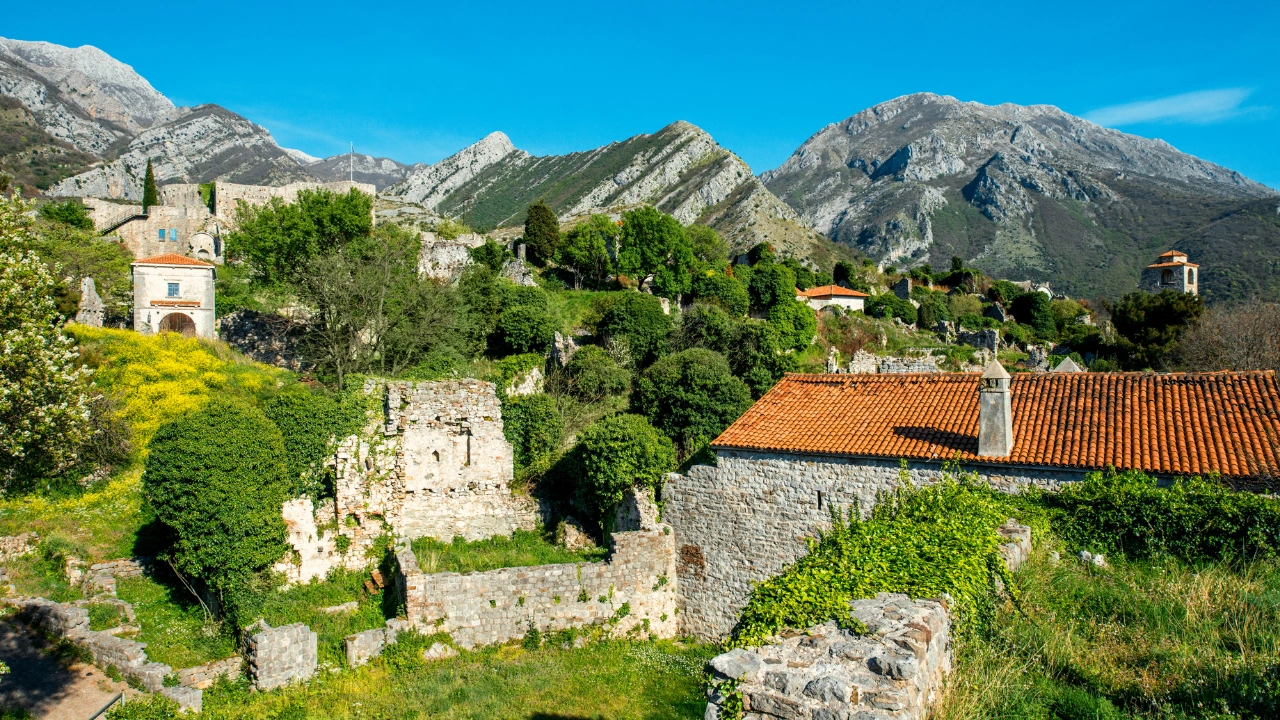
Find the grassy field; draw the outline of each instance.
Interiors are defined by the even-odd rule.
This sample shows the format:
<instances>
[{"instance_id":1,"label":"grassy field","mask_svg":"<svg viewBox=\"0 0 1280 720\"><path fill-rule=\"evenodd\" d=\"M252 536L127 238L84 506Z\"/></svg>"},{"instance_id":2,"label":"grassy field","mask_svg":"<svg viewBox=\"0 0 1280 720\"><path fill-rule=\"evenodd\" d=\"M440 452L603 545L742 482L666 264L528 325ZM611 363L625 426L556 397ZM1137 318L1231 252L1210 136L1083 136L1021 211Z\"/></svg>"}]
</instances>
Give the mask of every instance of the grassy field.
<instances>
[{"instance_id":1,"label":"grassy field","mask_svg":"<svg viewBox=\"0 0 1280 720\"><path fill-rule=\"evenodd\" d=\"M1140 561L1112 560L1110 568L1100 569L1066 557L1054 565L1043 547L1017 575L1021 590L1020 606L1005 605L991 634L961 640L949 694L935 715L941 720L979 718L1199 718L1270 718L1280 716L1280 565L1274 559L1240 563L1219 562L1195 565L1164 557Z\"/></svg>"},{"instance_id":2,"label":"grassy field","mask_svg":"<svg viewBox=\"0 0 1280 720\"><path fill-rule=\"evenodd\" d=\"M540 532L516 531L512 538L498 537L468 543L457 537L452 543L445 543L429 538L423 538L413 541L412 546L421 568L425 573L446 572L475 572L503 568L568 563L591 562L602 560L605 554L603 549L578 552L572 552L554 544Z\"/></svg>"},{"instance_id":3,"label":"grassy field","mask_svg":"<svg viewBox=\"0 0 1280 720\"><path fill-rule=\"evenodd\" d=\"M421 647L429 641L410 642L356 671L321 676L307 685L263 693L249 693L244 683L223 685L205 693L203 718L276 718L294 720L314 718L423 718L482 720L516 719L533 720L668 720L703 717L706 702L702 690L701 670L716 651L709 646L661 642L602 641L576 650L554 646L531 650L515 645L463 653L455 659L428 663L421 660Z\"/></svg>"}]
</instances>

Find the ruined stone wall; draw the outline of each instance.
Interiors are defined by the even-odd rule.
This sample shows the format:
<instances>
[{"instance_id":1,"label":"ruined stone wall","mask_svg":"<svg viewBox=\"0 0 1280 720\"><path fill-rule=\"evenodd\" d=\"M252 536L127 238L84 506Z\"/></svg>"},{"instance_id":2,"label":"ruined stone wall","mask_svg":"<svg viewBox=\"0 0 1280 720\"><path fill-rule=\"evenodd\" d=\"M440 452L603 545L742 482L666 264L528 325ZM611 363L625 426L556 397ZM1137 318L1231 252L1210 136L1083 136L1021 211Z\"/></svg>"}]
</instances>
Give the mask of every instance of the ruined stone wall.
<instances>
[{"instance_id":1,"label":"ruined stone wall","mask_svg":"<svg viewBox=\"0 0 1280 720\"><path fill-rule=\"evenodd\" d=\"M318 663L318 636L304 624L299 623L273 628L261 620L246 630L244 650L246 665L257 689L268 690L297 681L308 680L314 673Z\"/></svg>"},{"instance_id":2,"label":"ruined stone wall","mask_svg":"<svg viewBox=\"0 0 1280 720\"><path fill-rule=\"evenodd\" d=\"M665 501L663 520L673 527L676 546L681 632L707 640L720 640L731 630L754 584L776 575L805 552L805 540L829 526L831 508L846 510L856 504L866 515L874 505L877 492L892 490L899 483L900 463L894 460L846 458L721 450L717 466L695 466L685 475L671 475L662 493ZM1084 479L1080 471L1008 468L993 465L966 467L997 488L1010 493L1030 485L1053 490L1063 483ZM914 484L936 482L942 474L940 462L913 462L908 465L907 475Z\"/></svg>"},{"instance_id":3,"label":"ruined stone wall","mask_svg":"<svg viewBox=\"0 0 1280 720\"><path fill-rule=\"evenodd\" d=\"M326 183L308 182L295 182L280 186L261 186L230 183L220 181L215 184L215 213L219 218L230 219L234 214L238 201L242 200L250 205L264 205L273 197L280 198L290 203L295 202L298 191L322 189L339 194L345 194L354 188L373 197L377 196L376 187L372 184L344 181Z\"/></svg>"},{"instance_id":4,"label":"ruined stone wall","mask_svg":"<svg viewBox=\"0 0 1280 720\"><path fill-rule=\"evenodd\" d=\"M422 573L411 550L405 548L396 555L401 568L397 580L409 621L426 632L448 632L461 647L471 648L523 637L531 626L543 632L613 623L615 632L624 633L638 627L658 637L674 637L677 629L675 590L675 547L669 526L657 530L615 533L613 553L606 562L518 567L475 573Z\"/></svg>"}]
</instances>

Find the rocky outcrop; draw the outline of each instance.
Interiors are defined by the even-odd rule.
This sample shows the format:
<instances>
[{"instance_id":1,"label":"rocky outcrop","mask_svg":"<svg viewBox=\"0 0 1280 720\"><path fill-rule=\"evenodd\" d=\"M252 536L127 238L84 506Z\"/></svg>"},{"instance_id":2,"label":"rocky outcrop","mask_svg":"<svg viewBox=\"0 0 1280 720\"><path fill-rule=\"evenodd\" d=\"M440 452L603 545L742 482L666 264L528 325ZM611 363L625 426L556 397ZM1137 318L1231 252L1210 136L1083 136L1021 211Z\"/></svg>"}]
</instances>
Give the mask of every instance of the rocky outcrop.
<instances>
[{"instance_id":1,"label":"rocky outcrop","mask_svg":"<svg viewBox=\"0 0 1280 720\"><path fill-rule=\"evenodd\" d=\"M312 176L279 147L266 129L216 105L203 105L181 110L177 119L146 130L133 139L119 158L62 181L49 190L49 194L57 196L86 196L140 200L146 165L150 159L158 183L198 183L220 180L251 185L283 185L291 182L315 180Z\"/></svg>"},{"instance_id":2,"label":"rocky outcrop","mask_svg":"<svg viewBox=\"0 0 1280 720\"><path fill-rule=\"evenodd\" d=\"M501 132L494 132L455 154L437 163L417 169L402 182L387 189L386 194L434 210L442 201L456 190L474 179L487 168L512 156L511 161L517 163L530 157L527 153L516 149L507 136Z\"/></svg>"}]
</instances>

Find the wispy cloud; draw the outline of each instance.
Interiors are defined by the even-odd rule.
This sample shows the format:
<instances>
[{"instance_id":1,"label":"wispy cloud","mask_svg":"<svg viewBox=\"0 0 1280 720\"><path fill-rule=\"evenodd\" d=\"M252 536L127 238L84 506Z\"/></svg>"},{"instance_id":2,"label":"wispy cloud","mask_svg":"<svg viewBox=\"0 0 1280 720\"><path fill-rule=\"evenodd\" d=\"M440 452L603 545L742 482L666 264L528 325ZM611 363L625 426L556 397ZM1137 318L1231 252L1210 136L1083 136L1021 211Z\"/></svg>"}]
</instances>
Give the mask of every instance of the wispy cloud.
<instances>
[{"instance_id":1,"label":"wispy cloud","mask_svg":"<svg viewBox=\"0 0 1280 720\"><path fill-rule=\"evenodd\" d=\"M1249 88L1227 88L1186 93L1153 100L1140 101L1101 108L1086 114L1085 118L1100 125L1114 127L1150 122L1207 124L1241 116L1262 108L1245 108L1241 106L1253 91Z\"/></svg>"}]
</instances>

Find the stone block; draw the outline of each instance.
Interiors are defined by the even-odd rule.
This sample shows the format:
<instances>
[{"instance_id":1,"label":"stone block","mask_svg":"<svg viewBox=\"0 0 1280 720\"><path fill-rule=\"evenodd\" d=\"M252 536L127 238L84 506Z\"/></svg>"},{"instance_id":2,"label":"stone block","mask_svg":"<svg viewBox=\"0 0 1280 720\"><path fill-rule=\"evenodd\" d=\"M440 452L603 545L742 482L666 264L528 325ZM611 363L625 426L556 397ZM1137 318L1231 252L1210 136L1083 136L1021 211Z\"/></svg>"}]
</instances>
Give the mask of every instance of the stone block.
<instances>
[{"instance_id":1,"label":"stone block","mask_svg":"<svg viewBox=\"0 0 1280 720\"><path fill-rule=\"evenodd\" d=\"M194 687L163 687L159 690L160 694L178 703L183 713L192 713L199 714L202 710L202 690Z\"/></svg>"},{"instance_id":2,"label":"stone block","mask_svg":"<svg viewBox=\"0 0 1280 720\"><path fill-rule=\"evenodd\" d=\"M246 630L245 657L249 671L257 688L261 690L273 689L296 681L304 681L312 677L318 664L317 635L304 624L297 623L273 629L263 621L259 621Z\"/></svg>"},{"instance_id":3,"label":"stone block","mask_svg":"<svg viewBox=\"0 0 1280 720\"><path fill-rule=\"evenodd\" d=\"M345 641L346 655L349 666L353 668L365 664L371 659L381 654L387 642L388 631L382 627L346 636ZM391 640L394 641L394 633Z\"/></svg>"}]
</instances>

